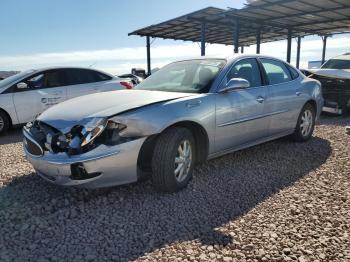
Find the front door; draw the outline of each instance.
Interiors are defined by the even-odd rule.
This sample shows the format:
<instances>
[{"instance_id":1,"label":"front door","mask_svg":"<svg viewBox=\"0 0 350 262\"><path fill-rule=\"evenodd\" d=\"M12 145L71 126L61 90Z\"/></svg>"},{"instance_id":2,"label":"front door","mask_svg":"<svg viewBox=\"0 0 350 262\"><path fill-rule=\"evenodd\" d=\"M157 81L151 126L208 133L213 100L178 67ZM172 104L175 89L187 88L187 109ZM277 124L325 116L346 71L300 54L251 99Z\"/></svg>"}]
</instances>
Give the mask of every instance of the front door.
<instances>
[{"instance_id":1,"label":"front door","mask_svg":"<svg viewBox=\"0 0 350 262\"><path fill-rule=\"evenodd\" d=\"M39 73L25 80L21 81L26 83L28 87L25 89L19 89L15 87L14 90L13 99L17 115L20 123L24 123L35 120L36 116L40 114L50 107L66 100L67 96L66 92L64 71L60 69L58 70L51 70Z\"/></svg>"},{"instance_id":2,"label":"front door","mask_svg":"<svg viewBox=\"0 0 350 262\"><path fill-rule=\"evenodd\" d=\"M241 146L258 140L267 136L268 132L268 123L264 118L265 111L266 87L264 87L259 66L255 58L249 58L238 61L229 72L226 77L226 82L233 78L242 78L246 80L250 83L250 87L233 91L228 93L217 94L216 107L216 150L217 152Z\"/></svg>"}]
</instances>

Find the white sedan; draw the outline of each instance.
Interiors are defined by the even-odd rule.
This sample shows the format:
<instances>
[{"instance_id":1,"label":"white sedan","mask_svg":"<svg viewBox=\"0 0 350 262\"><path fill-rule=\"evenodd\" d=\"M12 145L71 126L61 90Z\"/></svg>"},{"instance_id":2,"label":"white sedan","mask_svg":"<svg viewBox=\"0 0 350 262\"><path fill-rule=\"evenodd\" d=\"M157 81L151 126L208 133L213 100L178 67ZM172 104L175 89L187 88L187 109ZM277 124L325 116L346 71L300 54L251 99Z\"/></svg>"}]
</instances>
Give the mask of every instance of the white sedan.
<instances>
[{"instance_id":1,"label":"white sedan","mask_svg":"<svg viewBox=\"0 0 350 262\"><path fill-rule=\"evenodd\" d=\"M5 132L10 126L26 123L34 120L36 116L40 114L51 106L72 98L93 93L126 89L130 89L134 86L126 80L122 80L106 73L100 71L84 68L47 68L38 70L30 70L17 74L5 79L0 82L0 133Z\"/></svg>"}]
</instances>

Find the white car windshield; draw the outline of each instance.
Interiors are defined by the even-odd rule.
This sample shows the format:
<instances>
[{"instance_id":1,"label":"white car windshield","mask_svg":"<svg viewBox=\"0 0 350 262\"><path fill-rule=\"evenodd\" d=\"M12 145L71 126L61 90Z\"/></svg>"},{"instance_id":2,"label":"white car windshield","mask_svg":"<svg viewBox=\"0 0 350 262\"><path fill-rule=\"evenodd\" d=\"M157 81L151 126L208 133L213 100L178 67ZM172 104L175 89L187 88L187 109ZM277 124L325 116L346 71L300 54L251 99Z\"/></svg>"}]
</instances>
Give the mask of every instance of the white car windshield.
<instances>
[{"instance_id":1,"label":"white car windshield","mask_svg":"<svg viewBox=\"0 0 350 262\"><path fill-rule=\"evenodd\" d=\"M17 74L16 74L4 79L5 80L0 81L0 88L5 87L16 82L21 80L21 79L26 77L35 72L35 70L28 70L26 71L21 72Z\"/></svg>"},{"instance_id":2,"label":"white car windshield","mask_svg":"<svg viewBox=\"0 0 350 262\"><path fill-rule=\"evenodd\" d=\"M140 90L148 90L161 91L174 92L197 93L207 93L216 77L226 63L226 60L212 59L200 59L198 60L192 60L177 62L168 65L161 69L134 88Z\"/></svg>"},{"instance_id":3,"label":"white car windshield","mask_svg":"<svg viewBox=\"0 0 350 262\"><path fill-rule=\"evenodd\" d=\"M322 67L322 69L350 69L350 60L340 59L329 59Z\"/></svg>"}]
</instances>

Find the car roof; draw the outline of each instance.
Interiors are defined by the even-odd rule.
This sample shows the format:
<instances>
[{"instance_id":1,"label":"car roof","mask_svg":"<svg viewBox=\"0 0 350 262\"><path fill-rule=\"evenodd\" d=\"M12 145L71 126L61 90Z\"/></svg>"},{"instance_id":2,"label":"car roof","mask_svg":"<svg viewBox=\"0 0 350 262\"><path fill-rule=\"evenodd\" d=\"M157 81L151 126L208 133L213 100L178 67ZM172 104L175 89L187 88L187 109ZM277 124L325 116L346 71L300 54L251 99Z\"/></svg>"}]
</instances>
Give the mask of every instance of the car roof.
<instances>
[{"instance_id":1,"label":"car roof","mask_svg":"<svg viewBox=\"0 0 350 262\"><path fill-rule=\"evenodd\" d=\"M205 56L195 57L187 59L180 60L175 62L185 61L196 60L214 59L221 60L225 60L231 62L239 59L246 58L264 58L277 60L282 62L287 63L283 60L272 56L263 55L259 54L234 54L236 55L226 56Z\"/></svg>"},{"instance_id":2,"label":"car roof","mask_svg":"<svg viewBox=\"0 0 350 262\"><path fill-rule=\"evenodd\" d=\"M336 56L330 59L348 60L350 60L350 53L346 53L338 56Z\"/></svg>"},{"instance_id":3,"label":"car roof","mask_svg":"<svg viewBox=\"0 0 350 262\"><path fill-rule=\"evenodd\" d=\"M56 66L52 67L45 67L33 69L33 71L38 72L40 72L49 70L62 69L79 69L90 70L102 73L112 77L114 77L113 75L98 69L87 67L79 67L63 66Z\"/></svg>"}]
</instances>

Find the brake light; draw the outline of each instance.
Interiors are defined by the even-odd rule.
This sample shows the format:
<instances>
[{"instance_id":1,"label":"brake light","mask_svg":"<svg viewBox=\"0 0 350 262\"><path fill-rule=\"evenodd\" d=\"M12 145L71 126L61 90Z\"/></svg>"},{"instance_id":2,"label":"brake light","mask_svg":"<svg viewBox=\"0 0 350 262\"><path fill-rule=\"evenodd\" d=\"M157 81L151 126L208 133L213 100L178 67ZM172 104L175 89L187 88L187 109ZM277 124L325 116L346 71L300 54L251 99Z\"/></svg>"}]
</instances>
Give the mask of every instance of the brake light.
<instances>
[{"instance_id":1,"label":"brake light","mask_svg":"<svg viewBox=\"0 0 350 262\"><path fill-rule=\"evenodd\" d=\"M127 89L132 89L134 87L132 83L123 81L122 81L119 83Z\"/></svg>"}]
</instances>

